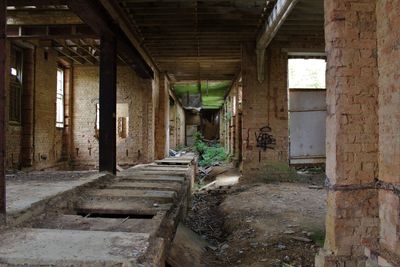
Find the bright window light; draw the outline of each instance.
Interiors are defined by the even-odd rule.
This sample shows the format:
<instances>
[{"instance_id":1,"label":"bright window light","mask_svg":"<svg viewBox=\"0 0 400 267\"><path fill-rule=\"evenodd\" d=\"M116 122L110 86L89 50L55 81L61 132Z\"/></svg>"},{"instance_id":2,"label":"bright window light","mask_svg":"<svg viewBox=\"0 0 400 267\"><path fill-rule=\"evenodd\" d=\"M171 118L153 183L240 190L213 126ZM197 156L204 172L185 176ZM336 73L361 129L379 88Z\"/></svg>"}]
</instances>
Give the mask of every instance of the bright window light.
<instances>
[{"instance_id":1,"label":"bright window light","mask_svg":"<svg viewBox=\"0 0 400 267\"><path fill-rule=\"evenodd\" d=\"M289 88L308 88L323 89L326 87L325 82L326 61L323 59L299 59L289 59L288 67L289 75Z\"/></svg>"}]
</instances>

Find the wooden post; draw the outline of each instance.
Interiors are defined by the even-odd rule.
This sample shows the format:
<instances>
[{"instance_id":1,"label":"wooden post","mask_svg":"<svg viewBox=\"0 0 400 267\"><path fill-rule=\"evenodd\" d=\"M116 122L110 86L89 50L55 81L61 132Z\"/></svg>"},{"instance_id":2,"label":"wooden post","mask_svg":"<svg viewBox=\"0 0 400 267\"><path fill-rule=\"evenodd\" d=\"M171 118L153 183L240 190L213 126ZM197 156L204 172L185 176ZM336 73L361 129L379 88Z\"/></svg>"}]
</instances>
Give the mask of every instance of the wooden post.
<instances>
[{"instance_id":1,"label":"wooden post","mask_svg":"<svg viewBox=\"0 0 400 267\"><path fill-rule=\"evenodd\" d=\"M100 68L100 97L99 101L100 107L100 118L99 141L99 171L107 171L116 174L116 87L117 57L117 43L115 38L107 35L101 37Z\"/></svg>"},{"instance_id":2,"label":"wooden post","mask_svg":"<svg viewBox=\"0 0 400 267\"><path fill-rule=\"evenodd\" d=\"M6 194L5 167L5 143L6 145L5 136L5 107L6 101L5 97L6 87L5 81L6 69L6 14L7 2L7 0L0 1L0 224L5 222L6 216Z\"/></svg>"}]
</instances>

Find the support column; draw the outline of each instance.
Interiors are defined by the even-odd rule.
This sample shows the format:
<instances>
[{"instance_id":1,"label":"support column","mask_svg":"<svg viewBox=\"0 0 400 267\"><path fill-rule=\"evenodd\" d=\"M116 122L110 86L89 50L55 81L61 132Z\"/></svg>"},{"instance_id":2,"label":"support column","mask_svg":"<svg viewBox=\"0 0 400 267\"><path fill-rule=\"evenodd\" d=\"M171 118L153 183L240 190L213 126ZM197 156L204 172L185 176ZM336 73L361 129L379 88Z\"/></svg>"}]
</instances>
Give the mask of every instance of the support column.
<instances>
[{"instance_id":1,"label":"support column","mask_svg":"<svg viewBox=\"0 0 400 267\"><path fill-rule=\"evenodd\" d=\"M377 107L378 85L376 22L375 10L376 0L331 0L325 2L325 32L327 59L327 123L326 150L327 156L326 169L328 189L325 245L316 259L316 266L365 266L364 243L367 239L377 240L379 223L378 212L378 195L375 186L375 179L378 173L378 126Z\"/></svg>"},{"instance_id":2,"label":"support column","mask_svg":"<svg viewBox=\"0 0 400 267\"><path fill-rule=\"evenodd\" d=\"M159 75L159 101L157 113L156 130L156 138L155 142L156 150L156 159L163 159L168 155L169 145L169 96L168 87L169 89L169 83L164 73Z\"/></svg>"},{"instance_id":3,"label":"support column","mask_svg":"<svg viewBox=\"0 0 400 267\"><path fill-rule=\"evenodd\" d=\"M116 96L117 98L116 89L116 84L117 80L116 76L117 68L117 43L114 37L106 36L102 36L101 39L100 66L100 91L99 95L100 115L99 144L99 171L105 171L116 174Z\"/></svg>"},{"instance_id":4,"label":"support column","mask_svg":"<svg viewBox=\"0 0 400 267\"><path fill-rule=\"evenodd\" d=\"M5 97L6 87L5 81L6 69L6 6L7 8L6 0L0 2L0 224L5 223L6 207L5 169L5 143L6 145L5 134L6 131L5 126L5 111L6 101Z\"/></svg>"}]
</instances>

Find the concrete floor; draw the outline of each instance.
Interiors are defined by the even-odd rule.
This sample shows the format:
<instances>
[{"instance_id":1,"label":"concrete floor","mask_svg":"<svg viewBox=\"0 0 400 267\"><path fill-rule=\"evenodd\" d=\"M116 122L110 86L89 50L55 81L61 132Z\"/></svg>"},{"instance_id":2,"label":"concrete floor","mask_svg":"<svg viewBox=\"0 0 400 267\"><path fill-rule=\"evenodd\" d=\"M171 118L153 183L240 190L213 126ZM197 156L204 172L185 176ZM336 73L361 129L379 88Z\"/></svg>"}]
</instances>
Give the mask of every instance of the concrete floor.
<instances>
[{"instance_id":1,"label":"concrete floor","mask_svg":"<svg viewBox=\"0 0 400 267\"><path fill-rule=\"evenodd\" d=\"M96 172L79 172L61 171L59 172L43 172L23 173L11 175L7 175L7 180L6 184L7 190L6 200L7 206L7 213L12 214L20 212L29 208L34 204L50 197L69 190L98 179L102 175Z\"/></svg>"}]
</instances>

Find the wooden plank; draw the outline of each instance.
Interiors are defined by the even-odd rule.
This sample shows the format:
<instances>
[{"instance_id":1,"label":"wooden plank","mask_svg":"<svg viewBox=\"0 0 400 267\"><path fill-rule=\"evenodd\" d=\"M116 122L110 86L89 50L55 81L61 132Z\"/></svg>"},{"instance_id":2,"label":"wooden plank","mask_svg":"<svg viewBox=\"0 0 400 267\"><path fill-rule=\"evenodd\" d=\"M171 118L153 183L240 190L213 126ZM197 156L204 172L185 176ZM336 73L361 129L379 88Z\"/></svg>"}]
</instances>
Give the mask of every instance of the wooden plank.
<instances>
[{"instance_id":1,"label":"wooden plank","mask_svg":"<svg viewBox=\"0 0 400 267\"><path fill-rule=\"evenodd\" d=\"M116 75L117 69L117 48L116 39L108 36L102 36L101 41L100 64L100 97L99 101L100 107L100 118L99 141L99 171L105 171L116 174L116 94L116 85L117 79Z\"/></svg>"},{"instance_id":2,"label":"wooden plank","mask_svg":"<svg viewBox=\"0 0 400 267\"><path fill-rule=\"evenodd\" d=\"M0 1L0 224L5 223L6 213L6 192L5 169L5 155L6 133L5 124L6 90L6 58L7 53L6 48L6 24L7 2L7 0Z\"/></svg>"}]
</instances>

